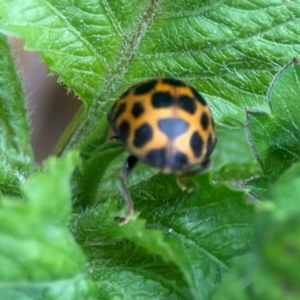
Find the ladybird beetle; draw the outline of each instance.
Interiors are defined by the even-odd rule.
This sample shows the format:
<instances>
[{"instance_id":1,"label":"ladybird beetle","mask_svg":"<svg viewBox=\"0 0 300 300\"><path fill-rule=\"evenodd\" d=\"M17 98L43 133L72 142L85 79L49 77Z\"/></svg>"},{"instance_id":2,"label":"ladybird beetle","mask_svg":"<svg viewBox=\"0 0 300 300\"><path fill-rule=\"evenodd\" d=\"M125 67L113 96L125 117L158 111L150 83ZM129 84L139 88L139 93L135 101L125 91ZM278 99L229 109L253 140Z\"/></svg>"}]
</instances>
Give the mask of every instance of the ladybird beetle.
<instances>
[{"instance_id":1,"label":"ladybird beetle","mask_svg":"<svg viewBox=\"0 0 300 300\"><path fill-rule=\"evenodd\" d=\"M211 111L205 100L194 88L179 80L170 78L154 78L134 85L127 89L108 111L108 120L118 138L131 154L126 161L121 172L120 181L122 194L128 210L124 217L118 217L121 225L127 223L135 210L129 193L125 185L125 181L138 160L148 164L166 173L175 173L177 177L177 183L183 189L189 188L182 180L186 177L202 172L211 166L209 158L216 144L216 138L214 122Z\"/></svg>"}]
</instances>

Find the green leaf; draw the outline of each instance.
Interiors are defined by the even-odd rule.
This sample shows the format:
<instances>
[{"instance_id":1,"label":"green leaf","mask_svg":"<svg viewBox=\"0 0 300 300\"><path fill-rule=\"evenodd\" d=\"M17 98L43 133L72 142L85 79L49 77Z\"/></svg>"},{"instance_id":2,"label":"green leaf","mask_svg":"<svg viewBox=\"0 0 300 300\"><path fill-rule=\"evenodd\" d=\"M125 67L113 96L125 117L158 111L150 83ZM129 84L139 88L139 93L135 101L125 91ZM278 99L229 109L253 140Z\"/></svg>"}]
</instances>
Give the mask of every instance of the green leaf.
<instances>
[{"instance_id":1,"label":"green leaf","mask_svg":"<svg viewBox=\"0 0 300 300\"><path fill-rule=\"evenodd\" d=\"M261 272L264 272L269 280L266 280L266 284L257 277L255 283L266 295L269 295L268 299L299 299L300 295L300 290L299 286L300 278L300 242L299 238L300 230L300 163L297 163L287 170L275 183L270 190L271 201L262 203L258 205L261 213L258 220L256 228L255 241L256 249Z\"/></svg>"},{"instance_id":2,"label":"green leaf","mask_svg":"<svg viewBox=\"0 0 300 300\"><path fill-rule=\"evenodd\" d=\"M269 83L281 66L300 52L298 45L300 9L300 0L287 2L279 0L261 1L208 0L204 1L186 0L117 1L0 0L0 30L25 39L27 49L39 52L51 71L83 100L85 105L77 115L56 149L56 154L76 145L83 163L72 176L72 195L75 199L77 215L72 224L72 230L87 255L90 273L97 282L99 299L129 298L134 299L209 299L233 263L249 249L253 241L253 209L245 203L246 190L235 190L224 184L213 184L212 179L219 181L229 180L238 186L244 178L262 173L246 142L244 128L245 108L280 114L264 100ZM120 227L113 217L123 215L125 208L117 213L117 202L106 199L120 199L117 178L127 154L115 143L105 144L107 130L106 111L113 101L132 83L153 76L177 77L195 86L208 99L218 126L218 145L214 155L214 173L188 179L198 188L191 194L181 192L176 185L174 176L157 174L154 170L141 163L126 181L137 211L127 225ZM60 160L50 160L44 171L32 176L26 183L23 200L5 198L0 207L0 232L3 236L0 248L0 299L87 299L93 295L94 285L85 275L85 258L67 228L70 218L70 192L68 184L71 168L75 162L66 158L60 165ZM243 257L230 287L239 300L248 297L248 292L266 299L274 299L291 288L293 295L297 295L298 264L292 265L293 257L298 261L298 241L291 243L299 234L298 210L289 204L285 209L283 194L296 190L297 182L288 186L296 172L272 189L270 200L259 207L262 217L257 221L254 250ZM295 161L287 153L290 164L279 166L278 175L271 166L262 165L265 177L251 182L252 186L266 194L274 180ZM279 145L295 128L291 128L287 130L274 144ZM10 175L17 169L5 158L0 161L11 166ZM299 96L284 86L285 95ZM273 121L273 115L269 115L263 122ZM263 158L269 162L269 152ZM275 123L276 134L281 131ZM261 146L263 153L268 148ZM291 196L298 197L297 191ZM84 205L89 207L82 212Z\"/></svg>"},{"instance_id":3,"label":"green leaf","mask_svg":"<svg viewBox=\"0 0 300 300\"><path fill-rule=\"evenodd\" d=\"M211 174L195 177L193 181L199 189L191 194L180 191L173 176L158 174L149 179L134 186L130 190L137 211L141 211L141 218L147 219L146 228L144 219L137 219L139 213L135 213L131 220L124 226L120 227L114 217L124 212L116 213L116 202L106 202L97 208L90 209L77 217L73 226L75 237L84 248L88 256L90 267L99 285L104 286L107 295L123 295L128 289L132 298L152 299L157 297L156 290L161 298L171 294L174 299L199 299L199 294L204 300L213 292L214 285L220 281L223 275L227 272L228 264L233 258L242 254L250 247L252 231L251 226L253 216L251 207L245 204L245 192L231 189L226 185L212 185L211 180ZM112 286L110 282L115 282L117 286ZM147 295L143 294L147 289ZM133 285L132 280L136 280Z\"/></svg>"},{"instance_id":4,"label":"green leaf","mask_svg":"<svg viewBox=\"0 0 300 300\"><path fill-rule=\"evenodd\" d=\"M77 206L80 205L81 208L93 205L97 199L97 196L100 184L103 180L104 175L108 167L112 164L113 160L123 152L124 152L124 148L118 143L103 143L97 150L88 160L84 161L80 167L76 171L73 176L74 186L73 193L74 201ZM111 186L109 188L111 191ZM104 194L106 196L108 195Z\"/></svg>"},{"instance_id":5,"label":"green leaf","mask_svg":"<svg viewBox=\"0 0 300 300\"><path fill-rule=\"evenodd\" d=\"M71 211L71 205L70 201L71 197L71 192L69 186L70 177L76 163L78 163L78 156L74 153L70 153L62 160L58 160L54 157L50 157L47 163L43 168L43 172L35 172L28 179L24 185L23 190L25 197L33 207L37 207L40 214L43 215L44 220L59 222L66 227L67 227L70 221ZM50 199L53 192L55 192L54 196L51 200L45 201L45 199Z\"/></svg>"},{"instance_id":6,"label":"green leaf","mask_svg":"<svg viewBox=\"0 0 300 300\"><path fill-rule=\"evenodd\" d=\"M250 195L251 194L254 198L263 199L267 199L269 196L269 188L271 183L270 182L267 177L261 176L255 176L247 180L246 181L246 186L251 189Z\"/></svg>"},{"instance_id":7,"label":"green leaf","mask_svg":"<svg viewBox=\"0 0 300 300\"><path fill-rule=\"evenodd\" d=\"M270 189L271 201L256 204L259 214L255 224L253 250L236 262L231 273L220 286L213 300L224 299L250 299L266 299L279 300L283 299L294 300L299 299L300 295L300 290L299 286L300 278L300 240L299 240L300 228L300 163L296 163L283 174Z\"/></svg>"},{"instance_id":8,"label":"green leaf","mask_svg":"<svg viewBox=\"0 0 300 300\"><path fill-rule=\"evenodd\" d=\"M12 195L16 195L20 194L20 185L24 180L24 178L33 167L33 155L30 142L30 131L24 104L24 97L22 87L16 72L9 47L4 36L0 33L0 121L0 194Z\"/></svg>"},{"instance_id":9,"label":"green leaf","mask_svg":"<svg viewBox=\"0 0 300 300\"><path fill-rule=\"evenodd\" d=\"M263 191L268 190L267 186L273 182L286 170L294 163L300 160L300 152L299 148L300 138L300 116L298 112L300 109L300 103L299 99L300 95L299 85L300 75L300 68L297 60L293 59L291 63L286 66L275 78L271 86L268 97L270 107L273 114L269 114L262 112L252 111L248 111L247 116L247 124L249 139L255 155L262 168L265 178L257 179L255 185L261 187ZM265 192L257 194L265 197Z\"/></svg>"},{"instance_id":10,"label":"green leaf","mask_svg":"<svg viewBox=\"0 0 300 300\"><path fill-rule=\"evenodd\" d=\"M300 54L297 37L299 35L300 1L296 0L287 3L281 0L263 1L208 0L200 2L193 0L160 1L156 0L128 1L71 1L49 0L45 1L29 0L21 2L17 0L0 0L1 27L3 31L26 39L26 49L39 52L52 72L60 76L61 80L85 102L87 107L87 116L69 141L70 146L81 144L98 124L99 117L127 86L142 79L157 76L168 76L181 78L193 85L208 99L217 122L222 125L242 125L245 114L245 107L268 110L264 97L270 80L278 71L279 67L293 56Z\"/></svg>"},{"instance_id":11,"label":"green leaf","mask_svg":"<svg viewBox=\"0 0 300 300\"><path fill-rule=\"evenodd\" d=\"M284 218L285 214L291 215L294 213L300 212L300 207L299 203L300 199L300 170L299 163L295 164L277 180L270 193L270 198L275 202L276 211L280 212L280 219ZM288 198L288 201L285 200Z\"/></svg>"},{"instance_id":12,"label":"green leaf","mask_svg":"<svg viewBox=\"0 0 300 300\"><path fill-rule=\"evenodd\" d=\"M52 299L91 299L94 289L92 283L87 277L85 271L85 258L80 247L76 243L68 228L71 211L70 190L69 183L71 172L79 158L73 153L69 153L64 159L58 160L51 158L47 163L44 171L31 175L24 185L25 200L9 198L2 199L0 209L0 235L1 239L0 248L0 299L6 299Z\"/></svg>"},{"instance_id":13,"label":"green leaf","mask_svg":"<svg viewBox=\"0 0 300 300\"><path fill-rule=\"evenodd\" d=\"M80 155L83 161L85 161L89 158L94 154L101 152L101 146L107 141L109 134L109 124L108 124L106 116L101 116L103 117L99 120L99 124L95 129L88 137L82 145L81 144L80 151Z\"/></svg>"},{"instance_id":14,"label":"green leaf","mask_svg":"<svg viewBox=\"0 0 300 300\"><path fill-rule=\"evenodd\" d=\"M248 141L245 128L242 128L234 130L222 129L217 130L217 135L218 139L216 147L212 155L211 159L213 163L212 171L214 172L214 179L220 181L229 180L235 184L239 184L250 177L261 173L261 169L255 158Z\"/></svg>"}]
</instances>

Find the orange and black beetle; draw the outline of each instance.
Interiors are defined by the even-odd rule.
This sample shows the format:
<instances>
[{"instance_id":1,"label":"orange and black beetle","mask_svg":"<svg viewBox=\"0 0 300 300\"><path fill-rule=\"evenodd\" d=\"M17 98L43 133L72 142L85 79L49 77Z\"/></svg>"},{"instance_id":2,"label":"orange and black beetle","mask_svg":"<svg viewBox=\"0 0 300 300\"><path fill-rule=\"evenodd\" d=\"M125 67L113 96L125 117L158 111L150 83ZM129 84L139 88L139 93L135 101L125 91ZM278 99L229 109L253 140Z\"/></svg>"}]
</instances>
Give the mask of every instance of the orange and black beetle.
<instances>
[{"instance_id":1,"label":"orange and black beetle","mask_svg":"<svg viewBox=\"0 0 300 300\"><path fill-rule=\"evenodd\" d=\"M133 204L125 185L125 180L138 160L148 164L166 173L176 173L179 186L184 189L188 187L181 179L202 172L210 166L209 157L216 144L216 138L214 122L211 111L205 100L194 88L179 80L168 78L155 78L135 84L124 92L111 108L108 113L108 120L120 140L131 154L125 163L121 175L121 188L123 197L128 207L128 213L119 220L121 224L127 223L134 211Z\"/></svg>"}]
</instances>

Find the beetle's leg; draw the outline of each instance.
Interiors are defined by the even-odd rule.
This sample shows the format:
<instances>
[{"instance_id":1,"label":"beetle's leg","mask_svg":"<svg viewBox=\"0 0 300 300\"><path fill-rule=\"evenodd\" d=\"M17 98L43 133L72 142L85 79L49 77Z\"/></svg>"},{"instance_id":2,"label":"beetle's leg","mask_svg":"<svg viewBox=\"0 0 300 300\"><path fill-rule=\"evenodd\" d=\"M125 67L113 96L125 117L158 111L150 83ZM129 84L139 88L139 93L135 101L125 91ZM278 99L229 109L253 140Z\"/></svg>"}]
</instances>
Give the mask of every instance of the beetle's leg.
<instances>
[{"instance_id":1,"label":"beetle's leg","mask_svg":"<svg viewBox=\"0 0 300 300\"><path fill-rule=\"evenodd\" d=\"M177 183L180 188L189 192L191 192L195 189L193 187L187 184L184 180L185 178L198 174L202 173L209 169L211 166L211 161L208 159L197 168L193 170L185 172L177 176Z\"/></svg>"},{"instance_id":2,"label":"beetle's leg","mask_svg":"<svg viewBox=\"0 0 300 300\"><path fill-rule=\"evenodd\" d=\"M127 158L127 159L123 166L120 177L121 193L127 207L127 212L125 216L123 217L116 217L117 220L119 220L119 224L122 225L126 224L134 213L134 207L129 193L126 187L125 182L126 179L129 175L138 160L135 156L131 155Z\"/></svg>"}]
</instances>

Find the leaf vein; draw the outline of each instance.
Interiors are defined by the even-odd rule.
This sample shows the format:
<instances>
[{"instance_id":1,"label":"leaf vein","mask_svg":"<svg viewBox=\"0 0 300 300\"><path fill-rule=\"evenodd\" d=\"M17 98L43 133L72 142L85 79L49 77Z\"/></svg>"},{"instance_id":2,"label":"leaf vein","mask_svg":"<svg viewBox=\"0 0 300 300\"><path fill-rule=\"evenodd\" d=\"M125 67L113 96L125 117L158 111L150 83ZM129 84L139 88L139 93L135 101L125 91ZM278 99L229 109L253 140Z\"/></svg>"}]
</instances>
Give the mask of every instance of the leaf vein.
<instances>
[{"instance_id":1,"label":"leaf vein","mask_svg":"<svg viewBox=\"0 0 300 300\"><path fill-rule=\"evenodd\" d=\"M76 29L68 20L64 14L55 7L47 0L43 0L43 1L48 8L64 22L69 31L81 41L93 55L107 67L107 64L105 60L104 61L100 54L94 46L83 36L81 32Z\"/></svg>"}]
</instances>

